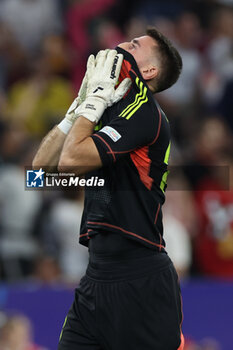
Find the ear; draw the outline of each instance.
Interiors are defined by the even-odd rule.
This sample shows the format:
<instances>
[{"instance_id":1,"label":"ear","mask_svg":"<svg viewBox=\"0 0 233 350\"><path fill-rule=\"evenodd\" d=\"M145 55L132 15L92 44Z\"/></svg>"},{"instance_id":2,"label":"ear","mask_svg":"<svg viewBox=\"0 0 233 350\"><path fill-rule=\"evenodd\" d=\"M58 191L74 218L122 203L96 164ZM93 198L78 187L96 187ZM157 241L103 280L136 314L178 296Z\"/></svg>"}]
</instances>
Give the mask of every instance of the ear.
<instances>
[{"instance_id":1,"label":"ear","mask_svg":"<svg viewBox=\"0 0 233 350\"><path fill-rule=\"evenodd\" d=\"M146 81L150 80L154 78L158 75L159 71L158 68L152 65L148 65L150 66L146 66L141 69L141 73L144 80Z\"/></svg>"}]
</instances>

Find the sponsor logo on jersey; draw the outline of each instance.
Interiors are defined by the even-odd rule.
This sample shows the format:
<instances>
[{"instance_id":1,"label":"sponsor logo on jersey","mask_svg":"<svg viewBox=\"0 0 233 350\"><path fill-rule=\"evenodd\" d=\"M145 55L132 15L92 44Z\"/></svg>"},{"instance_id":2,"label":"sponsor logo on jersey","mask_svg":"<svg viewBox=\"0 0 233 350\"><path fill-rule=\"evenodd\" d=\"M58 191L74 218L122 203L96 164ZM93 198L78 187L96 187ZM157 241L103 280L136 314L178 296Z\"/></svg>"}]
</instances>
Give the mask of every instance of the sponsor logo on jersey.
<instances>
[{"instance_id":1,"label":"sponsor logo on jersey","mask_svg":"<svg viewBox=\"0 0 233 350\"><path fill-rule=\"evenodd\" d=\"M113 128L109 126L105 126L105 127L100 130L100 131L105 133L106 134L115 142L117 142L121 137L120 133L116 130Z\"/></svg>"}]
</instances>

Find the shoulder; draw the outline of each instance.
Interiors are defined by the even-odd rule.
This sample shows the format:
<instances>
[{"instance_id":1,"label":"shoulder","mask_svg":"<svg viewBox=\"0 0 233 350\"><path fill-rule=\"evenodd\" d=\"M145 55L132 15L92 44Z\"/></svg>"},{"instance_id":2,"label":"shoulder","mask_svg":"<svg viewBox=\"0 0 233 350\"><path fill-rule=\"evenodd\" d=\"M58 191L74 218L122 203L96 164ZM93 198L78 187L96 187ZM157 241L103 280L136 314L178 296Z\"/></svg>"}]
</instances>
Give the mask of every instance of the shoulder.
<instances>
[{"instance_id":1,"label":"shoulder","mask_svg":"<svg viewBox=\"0 0 233 350\"><path fill-rule=\"evenodd\" d=\"M143 116L149 118L158 113L158 109L153 96L146 83L141 79L137 76L131 77L132 83L131 87L127 94L123 98L119 105L119 116L128 120L135 116L139 114L143 114Z\"/></svg>"}]
</instances>

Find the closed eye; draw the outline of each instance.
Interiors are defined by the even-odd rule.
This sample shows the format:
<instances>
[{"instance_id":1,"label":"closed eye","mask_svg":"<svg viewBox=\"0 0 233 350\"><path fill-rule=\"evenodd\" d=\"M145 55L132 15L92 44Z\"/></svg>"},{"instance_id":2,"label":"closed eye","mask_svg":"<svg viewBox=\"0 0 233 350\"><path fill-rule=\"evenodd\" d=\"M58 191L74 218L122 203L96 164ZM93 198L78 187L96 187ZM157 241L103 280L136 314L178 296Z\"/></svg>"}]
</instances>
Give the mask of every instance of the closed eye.
<instances>
[{"instance_id":1,"label":"closed eye","mask_svg":"<svg viewBox=\"0 0 233 350\"><path fill-rule=\"evenodd\" d=\"M133 39L132 42L133 45L136 46L140 46L140 44L138 40L137 39Z\"/></svg>"},{"instance_id":2,"label":"closed eye","mask_svg":"<svg viewBox=\"0 0 233 350\"><path fill-rule=\"evenodd\" d=\"M140 44L138 40L137 39L133 39L130 43L130 47L129 47L132 51L132 49L136 49L141 46L140 45Z\"/></svg>"},{"instance_id":3,"label":"closed eye","mask_svg":"<svg viewBox=\"0 0 233 350\"><path fill-rule=\"evenodd\" d=\"M132 41L130 44L130 49L135 49L136 47L136 46Z\"/></svg>"}]
</instances>

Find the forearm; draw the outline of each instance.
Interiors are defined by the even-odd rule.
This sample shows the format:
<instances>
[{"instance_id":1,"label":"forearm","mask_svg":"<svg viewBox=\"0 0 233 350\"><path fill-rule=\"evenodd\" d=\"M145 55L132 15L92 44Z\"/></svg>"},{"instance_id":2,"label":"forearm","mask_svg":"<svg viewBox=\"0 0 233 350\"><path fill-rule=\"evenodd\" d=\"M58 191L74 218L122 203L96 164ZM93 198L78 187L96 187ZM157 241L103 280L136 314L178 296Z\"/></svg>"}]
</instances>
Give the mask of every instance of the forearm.
<instances>
[{"instance_id":1,"label":"forearm","mask_svg":"<svg viewBox=\"0 0 233 350\"><path fill-rule=\"evenodd\" d=\"M95 146L93 140L89 137L93 134L94 128L96 124L92 122L81 116L77 119L67 137L64 143L60 158L58 167L59 171L64 172L73 172L77 175L85 174L85 173L102 166L102 163L100 159L99 154Z\"/></svg>"},{"instance_id":2,"label":"forearm","mask_svg":"<svg viewBox=\"0 0 233 350\"><path fill-rule=\"evenodd\" d=\"M117 54L117 50L101 50L95 59L93 55L90 56L87 63L87 71L81 88L80 90L86 89L84 94L80 92L79 96L83 103L78 104L76 99L68 111L66 117L71 119L73 126L68 135L64 143L58 165L59 172L73 172L77 175L81 175L100 167L103 165L98 151L96 145L91 136L95 126L101 118L106 108L111 106L122 98L131 85L131 80L128 78L123 80L119 86L115 89L118 80L123 59L123 54ZM76 116L76 121L73 120Z\"/></svg>"},{"instance_id":3,"label":"forearm","mask_svg":"<svg viewBox=\"0 0 233 350\"><path fill-rule=\"evenodd\" d=\"M58 165L58 163L63 146L67 135L62 132L56 125L46 136L41 143L41 144L34 158L32 163L33 169L45 168L48 171L56 170Z\"/></svg>"}]
</instances>

